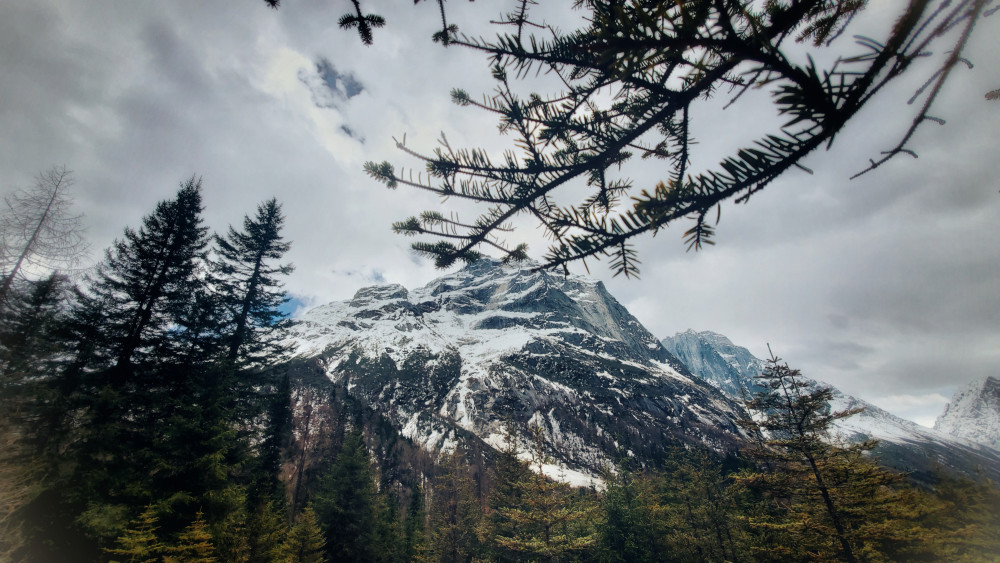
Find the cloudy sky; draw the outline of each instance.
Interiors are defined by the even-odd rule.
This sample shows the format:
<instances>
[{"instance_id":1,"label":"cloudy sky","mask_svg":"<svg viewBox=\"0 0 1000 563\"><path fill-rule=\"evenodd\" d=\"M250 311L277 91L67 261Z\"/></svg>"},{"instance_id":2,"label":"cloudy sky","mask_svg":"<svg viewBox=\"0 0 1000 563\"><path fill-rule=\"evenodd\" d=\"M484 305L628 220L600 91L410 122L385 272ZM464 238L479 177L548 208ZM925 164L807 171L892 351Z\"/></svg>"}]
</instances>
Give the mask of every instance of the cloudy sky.
<instances>
[{"instance_id":1,"label":"cloudy sky","mask_svg":"<svg viewBox=\"0 0 1000 563\"><path fill-rule=\"evenodd\" d=\"M261 2L148 2L39 0L0 3L0 193L30 185L35 174L57 164L74 170L76 205L85 216L96 259L126 225L134 225L191 175L202 177L207 224L221 231L273 195L283 203L296 271L286 285L302 308L349 297L361 286L389 282L417 288L441 273L408 250L410 241L391 234L389 223L426 209L450 209L424 194L384 189L361 172L365 160L389 160L400 166L419 165L395 149L392 137L406 136L408 147L430 151L443 131L453 146L506 147L490 115L449 103L449 89L460 86L475 96L493 90L486 60L475 52L430 43L438 22L434 4L367 0L366 7L390 20L370 48L335 26L348 2L289 0L276 12ZM591 270L656 336L665 337L690 328L720 332L764 357L767 343L795 367L908 418L929 425L958 385L1000 372L1000 161L1000 103L986 101L983 94L1000 86L1000 15L982 21L966 53L976 68L957 70L934 113L948 124L924 126L911 144L920 158L902 157L857 181L848 177L895 143L915 111L905 101L928 75L930 59L908 81L887 90L847 127L830 150L811 155L805 163L815 174L789 173L743 206L724 206L716 246L699 253L685 253L681 225L640 242L641 280L613 279L606 264L591 264ZM761 92L759 104L724 112L716 101L696 109L697 169L706 168L754 134L772 131L776 122ZM449 17L466 31L488 31L487 20L506 4L451 2ZM872 3L854 32L883 36L902 0ZM571 29L574 19L546 4L548 22ZM546 247L530 227L518 233L539 257ZM650 167L634 171L637 183L654 184L663 173Z\"/></svg>"}]
</instances>

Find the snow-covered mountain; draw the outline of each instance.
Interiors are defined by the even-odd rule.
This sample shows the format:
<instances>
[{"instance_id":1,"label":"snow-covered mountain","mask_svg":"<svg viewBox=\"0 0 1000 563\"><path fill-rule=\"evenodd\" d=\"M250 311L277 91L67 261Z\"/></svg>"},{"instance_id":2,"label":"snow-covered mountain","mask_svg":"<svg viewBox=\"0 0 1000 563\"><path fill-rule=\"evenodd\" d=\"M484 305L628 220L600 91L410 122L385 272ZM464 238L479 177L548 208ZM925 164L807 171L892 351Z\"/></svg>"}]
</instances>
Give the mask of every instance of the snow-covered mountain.
<instances>
[{"instance_id":1,"label":"snow-covered mountain","mask_svg":"<svg viewBox=\"0 0 1000 563\"><path fill-rule=\"evenodd\" d=\"M975 443L971 437L954 432L948 435L939 428L933 430L896 416L868 402L846 394L826 383L814 382L832 390L831 408L836 411L862 407L861 414L837 421L835 431L848 440L878 439L880 443L877 452L884 463L901 470L914 473L917 478L930 478L929 474L939 466L948 467L971 476L986 474L995 479L1000 475L1000 455L995 451ZM745 392L752 393L759 388L753 378L761 372L765 364L744 348L735 345L726 337L716 333L689 330L662 340L664 347L690 368L691 372L701 377L735 400L741 400ZM978 419L976 436L987 437L991 435L995 441L1000 437L1000 381L990 377L992 383L987 382L978 387L971 387L954 414L954 421ZM993 415L975 417L991 411ZM960 400L957 394L954 405ZM942 418L949 416L948 410Z\"/></svg>"},{"instance_id":2,"label":"snow-covered mountain","mask_svg":"<svg viewBox=\"0 0 1000 563\"><path fill-rule=\"evenodd\" d=\"M605 466L628 451L642 459L653 459L671 444L686 443L728 452L737 448L742 435L734 421L740 417L741 407L714 387L692 376L597 280L532 271L532 265L508 266L487 258L411 292L398 284L362 288L351 300L329 304L309 311L294 325L290 341L300 361L314 362L334 384L342 385L351 396L383 414L404 435L432 451L450 450L459 440L478 439L494 447L502 447L505 426L511 423L519 431L521 448L527 451L530 426L541 427L547 454L553 458L551 472L565 480L585 484Z\"/></svg>"},{"instance_id":3,"label":"snow-covered mountain","mask_svg":"<svg viewBox=\"0 0 1000 563\"><path fill-rule=\"evenodd\" d=\"M989 376L974 381L958 391L935 422L934 428L939 431L1000 450L1000 379Z\"/></svg>"}]
</instances>

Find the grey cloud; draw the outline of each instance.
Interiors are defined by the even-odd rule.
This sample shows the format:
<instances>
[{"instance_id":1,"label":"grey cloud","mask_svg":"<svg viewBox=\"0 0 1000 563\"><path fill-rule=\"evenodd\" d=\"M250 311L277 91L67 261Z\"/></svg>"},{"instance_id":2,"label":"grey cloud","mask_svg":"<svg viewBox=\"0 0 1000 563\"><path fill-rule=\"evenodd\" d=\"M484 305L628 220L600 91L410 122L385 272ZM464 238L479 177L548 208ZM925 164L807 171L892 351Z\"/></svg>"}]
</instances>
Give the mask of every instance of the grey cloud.
<instances>
[{"instance_id":1,"label":"grey cloud","mask_svg":"<svg viewBox=\"0 0 1000 563\"><path fill-rule=\"evenodd\" d=\"M284 205L296 272L286 285L305 304L348 298L361 286L390 280L415 288L439 274L389 230L390 223L425 209L447 210L435 199L407 190L386 191L364 175L360 165L367 159L420 167L395 150L391 137L408 134L408 146L427 153L442 129L455 147L508 147L511 140L497 137L494 116L450 104L447 91L460 86L476 97L494 88L485 56L468 50L436 47L428 38L438 27L434 10L403 4L370 49L336 28L340 6L319 2L292 2L278 11L252 4L38 0L0 4L0 190L28 184L34 174L56 163L76 170L79 208L87 214L95 249L101 249L193 173L204 178L207 223L218 230L237 223L257 202L275 195ZM981 374L990 374L1000 362L1000 239L994 236L1000 205L997 189L1000 112L981 100L999 65L988 40L968 53L978 68L957 74L937 113L949 124L923 128L913 140L920 159L902 158L855 181L847 178L880 151L891 146L914 110L905 104L914 87L890 90L846 128L830 151L818 151L805 162L816 174L791 172L743 205L724 205L716 247L685 254L681 225L636 242L644 267L640 281L611 278L606 265L590 263L590 269L658 338L691 328L715 330L764 357L767 342L795 367L859 395L937 392ZM700 109L696 169L711 168L721 156L753 139L732 139L733 133L758 135L776 130L775 116L717 111L722 103L710 102ZM479 4L457 3L453 18L466 32L485 16ZM648 161L632 176L639 185L655 185L664 171ZM561 2L542 5L548 21L568 29ZM544 252L544 243L531 228L522 233L536 257ZM768 103L766 91L748 93ZM337 111L312 111L314 103Z\"/></svg>"}]
</instances>

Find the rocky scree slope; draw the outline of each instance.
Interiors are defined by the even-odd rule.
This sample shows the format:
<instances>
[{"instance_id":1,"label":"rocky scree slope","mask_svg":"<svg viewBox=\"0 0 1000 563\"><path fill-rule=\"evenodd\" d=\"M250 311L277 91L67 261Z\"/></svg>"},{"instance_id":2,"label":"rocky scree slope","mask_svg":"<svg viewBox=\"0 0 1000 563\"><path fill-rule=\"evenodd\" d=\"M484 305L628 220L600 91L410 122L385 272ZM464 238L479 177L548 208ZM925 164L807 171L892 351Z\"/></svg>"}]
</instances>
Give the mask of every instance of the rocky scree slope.
<instances>
[{"instance_id":1,"label":"rocky scree slope","mask_svg":"<svg viewBox=\"0 0 1000 563\"><path fill-rule=\"evenodd\" d=\"M714 387L691 375L600 283L580 276L563 276L532 270L532 263L511 266L485 259L412 291L396 284L363 288L350 300L312 309L294 324L289 340L299 361L313 361L333 383L343 386L352 397L383 414L402 434L430 451L446 452L470 437L500 449L507 425L515 429L520 450L527 456L531 442L530 427L541 427L544 448L552 460L545 472L563 480L584 486L622 455L635 455L641 460L653 460L669 446L681 443L729 453L737 448L743 434L734 422L740 417L741 407Z\"/></svg>"},{"instance_id":2,"label":"rocky scree slope","mask_svg":"<svg viewBox=\"0 0 1000 563\"><path fill-rule=\"evenodd\" d=\"M943 467L975 479L986 477L997 480L1000 476L1000 452L987 448L956 432L959 437L946 434L939 426L948 426L939 419L933 430L896 416L868 402L846 394L824 382L810 380L816 385L828 386L832 392L831 408L836 411L862 407L861 414L837 421L834 432L851 441L874 439L880 440L876 452L882 464L911 474L915 480L929 482L934 480L933 472ZM724 336L713 332L688 331L663 339L663 346L698 375L734 400L741 401L744 394L761 390L753 378L763 371L765 362L755 357L745 348L737 346ZM995 386L985 384L981 388L994 390L983 393L969 391L964 401L955 400L952 404L960 404L953 412L955 426L959 421L974 418L971 413L987 412L993 407L994 418L982 417L977 436L988 436L990 428L1000 437L1000 381L993 379ZM996 423L991 427L989 421Z\"/></svg>"}]
</instances>

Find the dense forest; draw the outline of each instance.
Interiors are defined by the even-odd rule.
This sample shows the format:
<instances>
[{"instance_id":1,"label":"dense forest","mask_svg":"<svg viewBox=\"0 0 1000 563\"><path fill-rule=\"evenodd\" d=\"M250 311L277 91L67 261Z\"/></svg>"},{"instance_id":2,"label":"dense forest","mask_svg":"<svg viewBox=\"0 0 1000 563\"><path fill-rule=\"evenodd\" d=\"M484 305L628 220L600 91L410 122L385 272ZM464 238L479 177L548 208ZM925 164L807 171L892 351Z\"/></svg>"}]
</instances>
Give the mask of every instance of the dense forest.
<instances>
[{"instance_id":1,"label":"dense forest","mask_svg":"<svg viewBox=\"0 0 1000 563\"><path fill-rule=\"evenodd\" d=\"M447 452L425 452L397 434L381 417L300 361L282 361L281 335L288 322L279 309L285 300L281 278L293 269L281 260L289 245L282 237L283 214L277 200L263 201L241 226L212 235L202 221L200 180L184 181L173 199L160 202L137 228L127 228L89 275L74 281L57 273L38 279L18 278L3 295L0 335L0 372L3 449L0 467L0 558L18 562L115 561L289 562L320 561L986 561L1000 558L1000 491L992 484L958 480L942 474L935 484L915 486L905 476L879 468L870 443L841 443L827 434L831 423L856 411L830 412L828 390L807 386L797 371L773 356L759 380L764 390L747 401L746 447L727 455L678 446L643 464L625 451L591 488L573 488L541 473L547 460L539 437L534 448L519 448L512 428L505 448L462 446Z\"/></svg>"}]
</instances>

